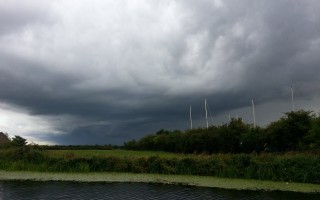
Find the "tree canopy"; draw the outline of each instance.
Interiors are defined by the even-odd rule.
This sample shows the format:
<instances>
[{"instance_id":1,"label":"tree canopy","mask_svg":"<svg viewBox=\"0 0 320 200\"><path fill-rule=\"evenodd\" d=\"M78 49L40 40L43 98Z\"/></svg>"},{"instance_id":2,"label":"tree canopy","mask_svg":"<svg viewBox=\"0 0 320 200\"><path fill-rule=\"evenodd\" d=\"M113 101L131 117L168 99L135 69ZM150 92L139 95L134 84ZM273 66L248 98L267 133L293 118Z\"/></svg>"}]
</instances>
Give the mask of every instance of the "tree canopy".
<instances>
[{"instance_id":1,"label":"tree canopy","mask_svg":"<svg viewBox=\"0 0 320 200\"><path fill-rule=\"evenodd\" d=\"M11 144L14 146L18 147L22 147L26 145L27 143L26 139L21 137L22 136L14 135L16 136L11 139Z\"/></svg>"},{"instance_id":2,"label":"tree canopy","mask_svg":"<svg viewBox=\"0 0 320 200\"><path fill-rule=\"evenodd\" d=\"M316 116L309 111L300 110L298 111L285 113L284 116L277 121L271 123L265 127L254 127L250 124L244 123L241 118L234 118L228 123L217 126L212 126L207 129L201 128L183 131L175 130L176 131L161 130L154 134L148 135L137 141L133 140L123 144L126 149L143 150L156 150L172 152L187 153L232 153L269 152L278 152L304 150L309 150L320 149L320 118Z\"/></svg>"}]
</instances>

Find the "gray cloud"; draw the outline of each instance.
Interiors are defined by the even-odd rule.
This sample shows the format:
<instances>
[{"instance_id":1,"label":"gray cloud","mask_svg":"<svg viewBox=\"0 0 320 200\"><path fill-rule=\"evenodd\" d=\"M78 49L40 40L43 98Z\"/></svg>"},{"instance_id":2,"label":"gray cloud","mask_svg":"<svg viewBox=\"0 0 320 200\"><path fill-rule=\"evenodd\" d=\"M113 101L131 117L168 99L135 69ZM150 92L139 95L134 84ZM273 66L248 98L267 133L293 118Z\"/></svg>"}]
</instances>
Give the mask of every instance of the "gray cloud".
<instances>
[{"instance_id":1,"label":"gray cloud","mask_svg":"<svg viewBox=\"0 0 320 200\"><path fill-rule=\"evenodd\" d=\"M14 33L19 32L24 29L27 29L29 25L37 25L45 23L53 23L53 13L46 12L47 9L49 9L49 3L39 2L32 0L26 0L24 1L4 1L0 2L0 25L1 23L0 31L0 35L6 35Z\"/></svg>"},{"instance_id":2,"label":"gray cloud","mask_svg":"<svg viewBox=\"0 0 320 200\"><path fill-rule=\"evenodd\" d=\"M223 116L250 105L251 99L255 99L257 105L267 105L272 108L274 104L289 100L290 92L290 84L294 85L296 101L301 101L318 99L320 86L319 80L320 16L319 12L320 4L316 1L296 1L292 0L270 1L206 1L163 1L159 2L141 1L83 1L76 2L70 1L44 1L39 5L31 0L17 7L18 3L0 4L0 23L2 28L0 32L0 101L27 109L30 116L55 117L51 122L53 128L63 134L46 134L39 136L44 140L65 144L72 143L120 143L130 138L137 138L161 128L184 129L188 124L188 107L193 104L194 118L199 120L198 125L202 126L203 101L206 97L212 106L217 120L223 121Z\"/></svg>"}]
</instances>

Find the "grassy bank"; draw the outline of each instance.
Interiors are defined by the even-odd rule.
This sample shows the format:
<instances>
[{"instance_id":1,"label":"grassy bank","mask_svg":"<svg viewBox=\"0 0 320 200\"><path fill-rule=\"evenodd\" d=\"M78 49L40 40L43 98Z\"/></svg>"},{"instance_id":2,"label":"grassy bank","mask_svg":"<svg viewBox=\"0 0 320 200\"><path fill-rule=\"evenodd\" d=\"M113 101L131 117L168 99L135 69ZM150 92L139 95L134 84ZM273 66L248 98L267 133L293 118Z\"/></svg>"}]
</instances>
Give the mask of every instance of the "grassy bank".
<instances>
[{"instance_id":1,"label":"grassy bank","mask_svg":"<svg viewBox=\"0 0 320 200\"><path fill-rule=\"evenodd\" d=\"M124 173L182 175L213 176L212 177L234 178L264 180L292 182L311 183L320 184L320 156L315 154L262 154L258 155L252 154L224 154L202 155L191 155L171 154L160 152L141 152L112 150L106 151L84 151L80 150L76 151L38 151L34 149L13 149L0 151L0 170L15 171L56 172L82 173L97 172L113 172Z\"/></svg>"},{"instance_id":2,"label":"grassy bank","mask_svg":"<svg viewBox=\"0 0 320 200\"><path fill-rule=\"evenodd\" d=\"M24 180L47 181L68 181L91 182L130 182L153 183L178 184L206 187L212 187L228 189L251 190L264 190L273 191L271 190L286 191L313 193L320 193L320 185L316 184L295 183L281 182L263 181L255 180L233 179L200 176L180 175L143 174L117 173L51 173L29 172L10 172L0 171L0 180Z\"/></svg>"}]
</instances>

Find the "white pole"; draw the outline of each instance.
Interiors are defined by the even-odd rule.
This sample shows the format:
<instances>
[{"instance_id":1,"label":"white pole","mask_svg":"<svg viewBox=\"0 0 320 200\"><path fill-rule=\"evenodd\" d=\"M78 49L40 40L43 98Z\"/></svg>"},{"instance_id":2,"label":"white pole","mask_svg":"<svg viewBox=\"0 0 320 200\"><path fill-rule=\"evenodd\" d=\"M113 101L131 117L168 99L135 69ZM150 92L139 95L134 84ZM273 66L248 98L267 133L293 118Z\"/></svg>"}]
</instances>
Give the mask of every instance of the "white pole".
<instances>
[{"instance_id":1,"label":"white pole","mask_svg":"<svg viewBox=\"0 0 320 200\"><path fill-rule=\"evenodd\" d=\"M256 125L255 112L255 108L253 98L252 101L252 107L253 121L253 126L255 129Z\"/></svg>"},{"instance_id":2,"label":"white pole","mask_svg":"<svg viewBox=\"0 0 320 200\"><path fill-rule=\"evenodd\" d=\"M292 111L294 112L295 111L294 100L294 96L293 87L291 84L291 90L292 104Z\"/></svg>"},{"instance_id":3,"label":"white pole","mask_svg":"<svg viewBox=\"0 0 320 200\"><path fill-rule=\"evenodd\" d=\"M190 127L192 130L192 108L190 104Z\"/></svg>"},{"instance_id":4,"label":"white pole","mask_svg":"<svg viewBox=\"0 0 320 200\"><path fill-rule=\"evenodd\" d=\"M205 98L205 107L206 121L206 126L208 130L208 118L207 113L208 115L207 110L207 101Z\"/></svg>"}]
</instances>

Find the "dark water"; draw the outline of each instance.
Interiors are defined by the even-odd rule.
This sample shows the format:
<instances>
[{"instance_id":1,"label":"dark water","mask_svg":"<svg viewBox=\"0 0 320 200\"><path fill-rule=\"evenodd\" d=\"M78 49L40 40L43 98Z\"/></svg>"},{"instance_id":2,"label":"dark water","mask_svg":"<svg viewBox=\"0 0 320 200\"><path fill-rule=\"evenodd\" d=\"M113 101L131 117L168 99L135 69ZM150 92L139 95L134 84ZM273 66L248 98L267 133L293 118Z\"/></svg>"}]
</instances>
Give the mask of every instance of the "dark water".
<instances>
[{"instance_id":1,"label":"dark water","mask_svg":"<svg viewBox=\"0 0 320 200\"><path fill-rule=\"evenodd\" d=\"M314 200L320 200L320 194L307 194L287 192L274 192L252 191L224 190L226 189L205 188L174 185L152 184L134 183L86 183L64 182L44 182L22 181L0 181L0 199L3 200L41 199L45 200L56 199L64 199L68 200L73 199L106 199L137 200L151 199L156 200L182 199L199 200L207 199L228 200L242 200L246 199L251 200L269 200L278 199L303 200L301 199Z\"/></svg>"}]
</instances>

